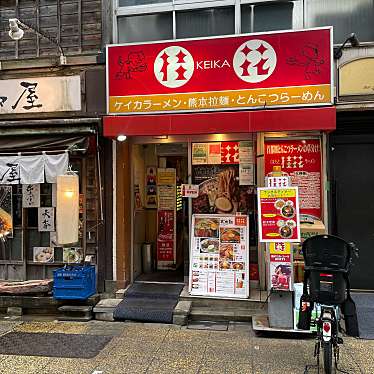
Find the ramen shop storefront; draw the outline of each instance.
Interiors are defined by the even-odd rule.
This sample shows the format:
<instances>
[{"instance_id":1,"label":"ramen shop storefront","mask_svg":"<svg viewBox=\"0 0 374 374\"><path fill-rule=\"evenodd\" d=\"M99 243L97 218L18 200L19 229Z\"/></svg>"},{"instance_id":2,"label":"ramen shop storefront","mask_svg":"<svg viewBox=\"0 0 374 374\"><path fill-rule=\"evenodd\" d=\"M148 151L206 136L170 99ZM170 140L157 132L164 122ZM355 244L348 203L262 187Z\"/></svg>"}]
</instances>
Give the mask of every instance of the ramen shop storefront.
<instances>
[{"instance_id":1,"label":"ramen shop storefront","mask_svg":"<svg viewBox=\"0 0 374 374\"><path fill-rule=\"evenodd\" d=\"M322 40L320 53L330 59L330 28L306 31L179 41L177 45L168 42L108 47L108 116L104 118L104 136L117 140L120 135L128 137L124 142L113 142L113 152L115 184L114 208L116 214L114 236L115 242L115 274L118 282L130 283L140 279L148 281L178 281L189 283L190 294L223 297L249 297L254 287L266 288L266 259L263 246L258 243L257 222L256 187L264 185L271 163L283 163L284 170L291 165L288 158L295 155L283 154L267 164L265 155L266 145L270 142L292 142L301 149L307 149L309 144L318 144L320 163L320 186L324 172L324 132L335 129L335 109L331 105L331 69L321 69L318 76L312 74L306 83L305 71L294 68L292 79L286 74L291 65L283 63L285 54L295 56L305 41ZM122 61L135 49L144 51L138 69L124 73ZM151 244L156 261L151 272L145 269L141 257L143 243ZM251 51L267 60L269 64L251 71ZM326 208L324 192L319 188L319 208L322 216ZM263 100L274 108L265 109L259 105ZM319 107L302 107L309 96L314 95L307 104ZM173 66L179 71L174 73Z\"/></svg>"}]
</instances>

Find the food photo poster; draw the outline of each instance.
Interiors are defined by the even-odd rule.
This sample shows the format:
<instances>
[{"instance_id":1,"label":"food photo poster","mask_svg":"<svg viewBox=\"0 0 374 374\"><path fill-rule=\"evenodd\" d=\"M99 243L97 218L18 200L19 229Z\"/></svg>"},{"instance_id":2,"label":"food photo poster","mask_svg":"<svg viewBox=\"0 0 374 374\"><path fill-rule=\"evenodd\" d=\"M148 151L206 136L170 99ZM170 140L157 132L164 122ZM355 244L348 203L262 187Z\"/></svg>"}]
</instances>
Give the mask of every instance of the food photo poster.
<instances>
[{"instance_id":1,"label":"food photo poster","mask_svg":"<svg viewBox=\"0 0 374 374\"><path fill-rule=\"evenodd\" d=\"M225 215L212 215L193 215L192 222L191 250L190 269L190 293L193 295L201 295L222 296L244 298L249 296L249 279L248 236L249 229L247 216Z\"/></svg>"}]
</instances>

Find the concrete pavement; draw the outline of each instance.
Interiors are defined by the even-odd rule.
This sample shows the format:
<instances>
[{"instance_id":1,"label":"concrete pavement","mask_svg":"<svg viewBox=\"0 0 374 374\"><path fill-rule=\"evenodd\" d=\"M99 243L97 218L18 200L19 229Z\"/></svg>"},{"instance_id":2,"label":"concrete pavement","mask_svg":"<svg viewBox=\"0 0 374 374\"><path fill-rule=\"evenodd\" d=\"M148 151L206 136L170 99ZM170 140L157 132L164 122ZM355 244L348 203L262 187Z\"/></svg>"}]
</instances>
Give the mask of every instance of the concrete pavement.
<instances>
[{"instance_id":1,"label":"concrete pavement","mask_svg":"<svg viewBox=\"0 0 374 374\"><path fill-rule=\"evenodd\" d=\"M228 331L194 330L172 325L92 321L87 323L72 323L52 321L40 322L0 321L0 335L13 331L32 333L51 333L101 335L112 336L111 340L97 356L91 359L81 359L32 356L0 355L0 373L15 374L23 373L32 374L52 374L63 373L75 374L163 373L191 373L195 374L214 373L241 373L277 373L281 374L303 373L305 365L314 363L313 352L314 342L312 338L297 338L279 335L269 337L255 335L249 324L230 323ZM341 350L341 368L350 373L374 373L374 341L364 341L346 337ZM316 373L316 369L309 372Z\"/></svg>"}]
</instances>

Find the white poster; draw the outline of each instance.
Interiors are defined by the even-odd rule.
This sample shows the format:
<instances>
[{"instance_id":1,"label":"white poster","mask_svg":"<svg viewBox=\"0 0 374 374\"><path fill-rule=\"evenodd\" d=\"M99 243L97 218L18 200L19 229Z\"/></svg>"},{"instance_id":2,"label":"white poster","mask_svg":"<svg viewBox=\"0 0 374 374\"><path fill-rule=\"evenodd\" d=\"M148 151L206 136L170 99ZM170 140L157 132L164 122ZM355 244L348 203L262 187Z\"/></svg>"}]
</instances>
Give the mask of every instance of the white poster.
<instances>
[{"instance_id":1,"label":"white poster","mask_svg":"<svg viewBox=\"0 0 374 374\"><path fill-rule=\"evenodd\" d=\"M54 262L54 248L46 247L33 247L33 261L36 262L46 263L50 263Z\"/></svg>"},{"instance_id":2,"label":"white poster","mask_svg":"<svg viewBox=\"0 0 374 374\"><path fill-rule=\"evenodd\" d=\"M252 142L248 141L242 141L240 142L239 143L239 163L248 164L253 164L254 162L253 151Z\"/></svg>"},{"instance_id":3,"label":"white poster","mask_svg":"<svg viewBox=\"0 0 374 374\"><path fill-rule=\"evenodd\" d=\"M192 218L191 248L190 263L189 292L193 295L221 296L230 297L245 298L249 296L249 260L248 256L249 250L249 221L247 216L243 215L217 215L195 214Z\"/></svg>"},{"instance_id":4,"label":"white poster","mask_svg":"<svg viewBox=\"0 0 374 374\"><path fill-rule=\"evenodd\" d=\"M40 184L29 184L27 185L22 185L22 204L23 208L29 208L40 207Z\"/></svg>"},{"instance_id":5,"label":"white poster","mask_svg":"<svg viewBox=\"0 0 374 374\"><path fill-rule=\"evenodd\" d=\"M38 231L41 232L54 232L55 230L55 225L54 208L52 207L41 207L43 208L38 208Z\"/></svg>"},{"instance_id":6,"label":"white poster","mask_svg":"<svg viewBox=\"0 0 374 374\"><path fill-rule=\"evenodd\" d=\"M239 185L242 186L250 186L255 184L254 181L254 165L252 164L240 164L239 167Z\"/></svg>"}]
</instances>

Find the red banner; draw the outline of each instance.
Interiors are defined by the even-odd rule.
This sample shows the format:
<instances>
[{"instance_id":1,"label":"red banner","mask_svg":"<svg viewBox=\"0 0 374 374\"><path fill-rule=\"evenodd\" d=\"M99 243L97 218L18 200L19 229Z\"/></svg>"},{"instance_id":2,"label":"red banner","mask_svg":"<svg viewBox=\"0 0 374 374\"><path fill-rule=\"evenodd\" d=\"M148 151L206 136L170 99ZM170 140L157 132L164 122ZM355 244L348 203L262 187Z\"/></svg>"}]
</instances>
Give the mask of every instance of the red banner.
<instances>
[{"instance_id":1,"label":"red banner","mask_svg":"<svg viewBox=\"0 0 374 374\"><path fill-rule=\"evenodd\" d=\"M173 261L174 259L174 211L158 210L158 227L157 250L157 261Z\"/></svg>"},{"instance_id":2,"label":"red banner","mask_svg":"<svg viewBox=\"0 0 374 374\"><path fill-rule=\"evenodd\" d=\"M265 175L270 176L274 166L279 166L283 172L291 177L291 185L299 187L300 211L301 214L309 214L321 219L322 210L321 205L321 147L319 139L310 139L308 140L295 140L265 141Z\"/></svg>"},{"instance_id":3,"label":"red banner","mask_svg":"<svg viewBox=\"0 0 374 374\"><path fill-rule=\"evenodd\" d=\"M275 188L266 187L262 188L258 188L258 206L259 228L259 242L300 242L300 223L298 197L298 191L297 187L281 188Z\"/></svg>"},{"instance_id":4,"label":"red banner","mask_svg":"<svg viewBox=\"0 0 374 374\"><path fill-rule=\"evenodd\" d=\"M306 105L332 105L332 91L331 28L305 30L234 36L139 44L109 46L107 52L107 63L109 113L116 114L215 110Z\"/></svg>"}]
</instances>

